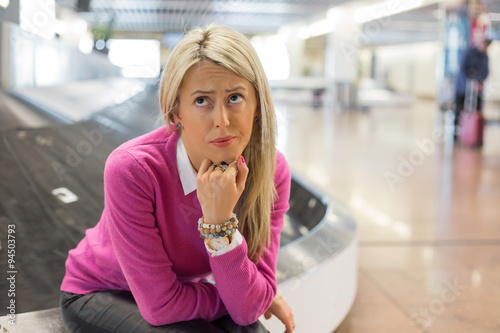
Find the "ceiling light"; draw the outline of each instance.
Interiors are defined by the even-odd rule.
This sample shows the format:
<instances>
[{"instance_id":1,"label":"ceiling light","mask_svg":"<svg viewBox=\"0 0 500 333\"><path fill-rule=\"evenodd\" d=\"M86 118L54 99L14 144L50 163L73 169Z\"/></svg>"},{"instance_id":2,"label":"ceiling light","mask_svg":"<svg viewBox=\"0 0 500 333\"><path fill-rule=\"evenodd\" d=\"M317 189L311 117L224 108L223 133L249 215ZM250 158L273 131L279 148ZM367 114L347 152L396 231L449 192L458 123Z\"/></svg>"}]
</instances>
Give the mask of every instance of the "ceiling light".
<instances>
[{"instance_id":1,"label":"ceiling light","mask_svg":"<svg viewBox=\"0 0 500 333\"><path fill-rule=\"evenodd\" d=\"M299 38L304 39L321 35L327 34L335 30L335 22L330 19L324 19L312 23L309 26L300 28L297 33L298 33Z\"/></svg>"},{"instance_id":2,"label":"ceiling light","mask_svg":"<svg viewBox=\"0 0 500 333\"><path fill-rule=\"evenodd\" d=\"M335 27L334 21L326 19L325 20L321 20L313 23L308 28L310 36L317 36L321 35L326 34L333 31Z\"/></svg>"},{"instance_id":3,"label":"ceiling light","mask_svg":"<svg viewBox=\"0 0 500 333\"><path fill-rule=\"evenodd\" d=\"M389 16L420 7L423 3L423 0L392 1L389 0L373 5L366 6L358 10L354 14L354 18L357 22L361 23L365 23L374 20Z\"/></svg>"},{"instance_id":4,"label":"ceiling light","mask_svg":"<svg viewBox=\"0 0 500 333\"><path fill-rule=\"evenodd\" d=\"M299 29L298 28L297 34L299 38L304 39L308 39L310 36L307 27L303 27Z\"/></svg>"}]
</instances>

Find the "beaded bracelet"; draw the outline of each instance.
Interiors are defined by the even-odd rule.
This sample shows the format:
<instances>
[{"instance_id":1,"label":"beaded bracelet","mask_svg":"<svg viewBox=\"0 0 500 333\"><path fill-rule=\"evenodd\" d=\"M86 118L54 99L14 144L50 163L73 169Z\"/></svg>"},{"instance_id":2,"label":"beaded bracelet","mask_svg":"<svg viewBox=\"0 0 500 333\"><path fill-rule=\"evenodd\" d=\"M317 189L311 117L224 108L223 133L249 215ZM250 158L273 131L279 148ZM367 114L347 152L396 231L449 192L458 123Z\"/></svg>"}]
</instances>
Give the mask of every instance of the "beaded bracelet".
<instances>
[{"instance_id":1,"label":"beaded bracelet","mask_svg":"<svg viewBox=\"0 0 500 333\"><path fill-rule=\"evenodd\" d=\"M216 238L223 237L230 234L235 232L238 228L239 221L234 213L230 220L220 224L212 224L204 223L204 217L201 217L198 221L198 230L200 233L200 237L205 239L210 238Z\"/></svg>"}]
</instances>

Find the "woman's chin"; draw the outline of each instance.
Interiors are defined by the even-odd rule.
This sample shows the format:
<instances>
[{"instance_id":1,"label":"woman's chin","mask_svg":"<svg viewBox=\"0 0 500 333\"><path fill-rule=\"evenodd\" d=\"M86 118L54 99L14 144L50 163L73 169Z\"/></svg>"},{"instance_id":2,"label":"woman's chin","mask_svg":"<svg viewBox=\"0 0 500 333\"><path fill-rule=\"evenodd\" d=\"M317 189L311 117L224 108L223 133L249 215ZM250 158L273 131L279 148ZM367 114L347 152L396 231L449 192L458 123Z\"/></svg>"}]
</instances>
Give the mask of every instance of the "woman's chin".
<instances>
[{"instance_id":1,"label":"woman's chin","mask_svg":"<svg viewBox=\"0 0 500 333\"><path fill-rule=\"evenodd\" d=\"M210 160L212 160L214 164L219 164L222 162L229 164L236 160L239 155L233 154L223 154L225 155L221 155L214 157L215 158Z\"/></svg>"}]
</instances>

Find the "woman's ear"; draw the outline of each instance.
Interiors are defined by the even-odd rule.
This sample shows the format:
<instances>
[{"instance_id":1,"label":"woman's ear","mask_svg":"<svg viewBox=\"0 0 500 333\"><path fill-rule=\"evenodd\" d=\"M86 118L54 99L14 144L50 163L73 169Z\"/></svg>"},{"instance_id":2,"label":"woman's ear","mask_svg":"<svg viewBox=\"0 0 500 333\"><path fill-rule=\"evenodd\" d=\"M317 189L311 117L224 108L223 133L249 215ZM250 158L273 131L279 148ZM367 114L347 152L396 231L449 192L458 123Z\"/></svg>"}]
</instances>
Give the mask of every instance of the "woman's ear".
<instances>
[{"instance_id":1,"label":"woman's ear","mask_svg":"<svg viewBox=\"0 0 500 333\"><path fill-rule=\"evenodd\" d=\"M258 105L256 109L254 118L261 118L261 112L260 105Z\"/></svg>"},{"instance_id":2,"label":"woman's ear","mask_svg":"<svg viewBox=\"0 0 500 333\"><path fill-rule=\"evenodd\" d=\"M177 123L181 122L181 118L180 118L178 113L176 113L172 115L170 121L171 121L177 124Z\"/></svg>"}]
</instances>

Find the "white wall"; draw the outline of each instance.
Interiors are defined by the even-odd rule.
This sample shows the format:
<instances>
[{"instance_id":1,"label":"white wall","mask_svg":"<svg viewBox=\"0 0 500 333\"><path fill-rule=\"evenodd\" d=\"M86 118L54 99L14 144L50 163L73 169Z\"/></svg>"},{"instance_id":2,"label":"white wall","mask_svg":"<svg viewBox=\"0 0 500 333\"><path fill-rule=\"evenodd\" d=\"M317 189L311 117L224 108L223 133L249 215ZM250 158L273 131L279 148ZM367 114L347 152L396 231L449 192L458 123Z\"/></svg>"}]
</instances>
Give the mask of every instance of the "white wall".
<instances>
[{"instance_id":1,"label":"white wall","mask_svg":"<svg viewBox=\"0 0 500 333\"><path fill-rule=\"evenodd\" d=\"M386 87L400 93L404 93L423 98L437 98L439 74L436 76L438 61L442 54L440 41L427 42L380 46L372 46L361 48L358 53L359 73L361 77L369 77L371 69L371 55L375 54L376 58L375 65L375 79L382 87ZM302 76L324 77L325 57L324 37L306 40L302 47ZM500 41L494 41L488 50L489 57L490 73L485 85L485 99L492 101L500 101ZM294 61L294 57L291 57L291 68L294 68L294 73L299 72ZM300 48L295 48L292 52L299 52Z\"/></svg>"},{"instance_id":2,"label":"white wall","mask_svg":"<svg viewBox=\"0 0 500 333\"><path fill-rule=\"evenodd\" d=\"M88 55L81 52L77 48L57 39L46 39L23 30L16 24L3 24L4 41L3 55L7 57L2 60L2 88L22 88L48 86L60 84L71 81L115 77L121 77L120 68L112 65L104 54L93 53Z\"/></svg>"},{"instance_id":3,"label":"white wall","mask_svg":"<svg viewBox=\"0 0 500 333\"><path fill-rule=\"evenodd\" d=\"M433 98L436 96L437 87L436 76L436 60L441 45L437 42L427 42L421 43L385 46L378 47L375 51L376 57L376 80L383 85L397 92L411 94L418 97Z\"/></svg>"},{"instance_id":4,"label":"white wall","mask_svg":"<svg viewBox=\"0 0 500 333\"><path fill-rule=\"evenodd\" d=\"M494 41L488 49L489 61L489 75L485 83L485 99L492 101L500 102L500 41Z\"/></svg>"},{"instance_id":5,"label":"white wall","mask_svg":"<svg viewBox=\"0 0 500 333\"><path fill-rule=\"evenodd\" d=\"M324 77L325 73L325 61L326 35L320 35L322 36L313 37L306 40L304 44L303 69L302 76L320 77Z\"/></svg>"},{"instance_id":6,"label":"white wall","mask_svg":"<svg viewBox=\"0 0 500 333\"><path fill-rule=\"evenodd\" d=\"M435 98L438 90L438 83L436 73L436 69L438 58L441 53L441 42L423 42L425 43L404 44L400 45L380 46L372 50L367 48L366 53L360 52L360 62L366 67L361 74L366 77L369 66L369 53L373 51L376 55L375 73L377 82L386 87L392 89L397 92L411 94L417 97L426 98ZM494 41L488 49L490 73L485 85L485 99L492 101L500 101L500 60L500 41Z\"/></svg>"}]
</instances>

